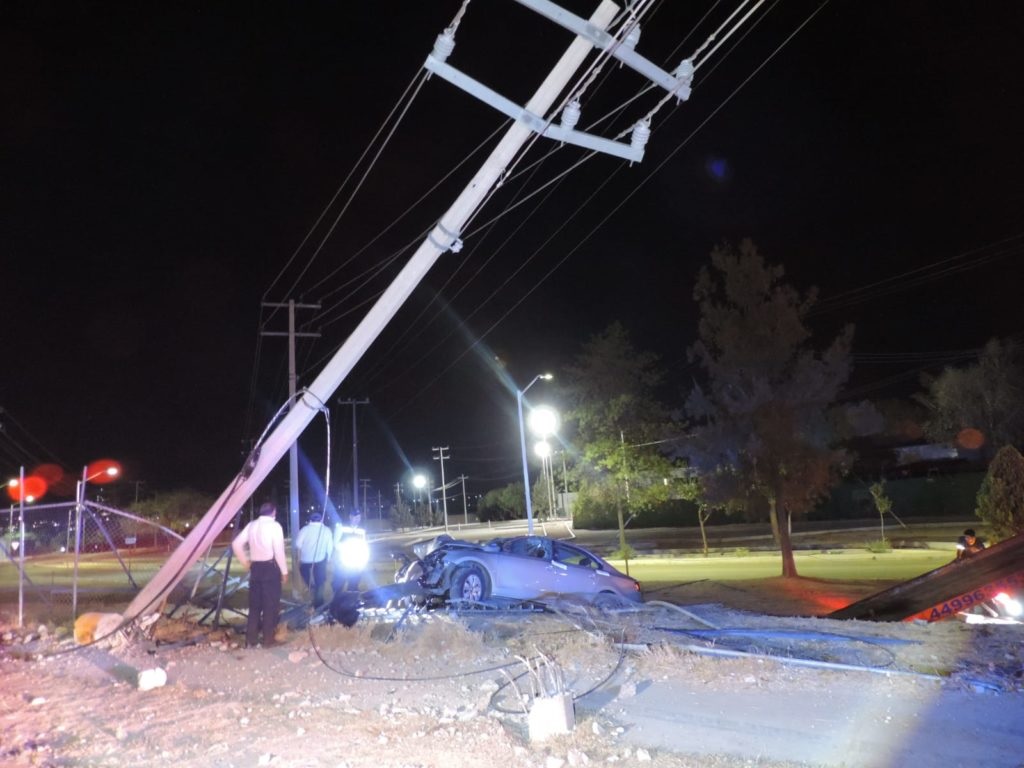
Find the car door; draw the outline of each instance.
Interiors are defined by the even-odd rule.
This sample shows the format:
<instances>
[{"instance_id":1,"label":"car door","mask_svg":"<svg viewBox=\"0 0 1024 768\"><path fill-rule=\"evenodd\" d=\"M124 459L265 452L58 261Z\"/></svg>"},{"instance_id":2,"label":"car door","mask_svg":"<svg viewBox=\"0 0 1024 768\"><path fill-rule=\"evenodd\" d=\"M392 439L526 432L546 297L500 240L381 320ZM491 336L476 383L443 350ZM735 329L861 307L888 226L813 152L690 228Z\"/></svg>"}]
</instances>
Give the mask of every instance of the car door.
<instances>
[{"instance_id":1,"label":"car door","mask_svg":"<svg viewBox=\"0 0 1024 768\"><path fill-rule=\"evenodd\" d=\"M584 550L564 542L554 541L553 546L552 573L557 586L555 591L565 594L592 594L599 591L596 570L598 565L594 558Z\"/></svg>"},{"instance_id":2,"label":"car door","mask_svg":"<svg viewBox=\"0 0 1024 768\"><path fill-rule=\"evenodd\" d=\"M490 555L490 563L492 563L493 593L498 596L519 599L534 599L553 591L553 584L551 561L546 553L550 551L550 544L545 548L545 540L540 537L526 536L508 540L503 544L501 552Z\"/></svg>"}]
</instances>

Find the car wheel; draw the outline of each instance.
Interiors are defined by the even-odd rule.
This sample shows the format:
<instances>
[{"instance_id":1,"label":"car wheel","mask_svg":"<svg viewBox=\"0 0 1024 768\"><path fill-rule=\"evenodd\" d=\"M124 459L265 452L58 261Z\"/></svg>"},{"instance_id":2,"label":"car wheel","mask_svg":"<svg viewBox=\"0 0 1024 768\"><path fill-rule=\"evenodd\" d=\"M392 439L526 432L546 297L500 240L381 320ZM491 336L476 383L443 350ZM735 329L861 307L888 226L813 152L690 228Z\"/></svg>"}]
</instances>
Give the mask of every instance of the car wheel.
<instances>
[{"instance_id":1,"label":"car wheel","mask_svg":"<svg viewBox=\"0 0 1024 768\"><path fill-rule=\"evenodd\" d=\"M489 598L489 582L483 570L479 566L471 565L457 571L453 579L450 594L453 600L472 602L480 602Z\"/></svg>"},{"instance_id":2,"label":"car wheel","mask_svg":"<svg viewBox=\"0 0 1024 768\"><path fill-rule=\"evenodd\" d=\"M605 611L614 609L620 607L623 601L621 597L615 593L610 591L602 591L596 595L593 601L593 605L600 610Z\"/></svg>"}]
</instances>

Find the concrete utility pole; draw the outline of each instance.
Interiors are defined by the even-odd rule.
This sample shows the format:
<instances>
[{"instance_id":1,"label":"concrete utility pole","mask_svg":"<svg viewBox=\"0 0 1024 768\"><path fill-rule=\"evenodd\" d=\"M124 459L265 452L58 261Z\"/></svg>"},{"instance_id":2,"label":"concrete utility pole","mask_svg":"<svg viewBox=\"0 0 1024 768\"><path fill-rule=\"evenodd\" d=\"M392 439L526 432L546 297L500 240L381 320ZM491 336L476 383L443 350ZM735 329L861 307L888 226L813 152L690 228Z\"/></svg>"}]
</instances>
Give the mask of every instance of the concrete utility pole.
<instances>
[{"instance_id":1,"label":"concrete utility pole","mask_svg":"<svg viewBox=\"0 0 1024 768\"><path fill-rule=\"evenodd\" d=\"M288 308L288 332L278 332L261 331L261 336L274 337L286 336L288 340L288 379L290 410L296 406L295 399L297 379L296 366L296 338L320 338L319 332L297 332L295 325L295 309L320 310L321 304L298 304L292 299L285 303L262 302L260 307L273 309ZM299 554L295 542L299 527L299 499L297 434L289 449L289 493L288 532L292 541L291 564L293 579L297 579L299 571Z\"/></svg>"},{"instance_id":2,"label":"concrete utility pole","mask_svg":"<svg viewBox=\"0 0 1024 768\"><path fill-rule=\"evenodd\" d=\"M443 510L445 531L448 531L447 494L447 489L445 480L444 465L444 461L451 457L444 453L450 449L446 446L444 447L432 447L432 450L438 452L432 459L440 461L441 475L441 486Z\"/></svg>"},{"instance_id":3,"label":"concrete utility pole","mask_svg":"<svg viewBox=\"0 0 1024 768\"><path fill-rule=\"evenodd\" d=\"M124 615L130 620L159 609L161 601L182 578L190 566L199 560L237 511L252 495L320 409L322 403L327 402L439 257L459 241L460 230L478 208L534 131L524 120L513 123L466 188L440 219L406 265L308 388L309 396L303 396L267 437L250 455L243 468L163 566L129 604ZM526 106L532 114L546 114L593 47L589 39L578 34ZM604 30L612 21L619 7L609 0L603 0L588 22L591 29Z\"/></svg>"},{"instance_id":4,"label":"concrete utility pole","mask_svg":"<svg viewBox=\"0 0 1024 768\"><path fill-rule=\"evenodd\" d=\"M357 426L357 414L356 407L359 405L364 405L369 403L369 399L365 398L361 400L352 399L344 400L340 399L337 401L339 404L352 406L353 470L352 491L353 495L352 510L350 517L355 514L360 510L358 494L359 489L358 470L358 449Z\"/></svg>"}]
</instances>

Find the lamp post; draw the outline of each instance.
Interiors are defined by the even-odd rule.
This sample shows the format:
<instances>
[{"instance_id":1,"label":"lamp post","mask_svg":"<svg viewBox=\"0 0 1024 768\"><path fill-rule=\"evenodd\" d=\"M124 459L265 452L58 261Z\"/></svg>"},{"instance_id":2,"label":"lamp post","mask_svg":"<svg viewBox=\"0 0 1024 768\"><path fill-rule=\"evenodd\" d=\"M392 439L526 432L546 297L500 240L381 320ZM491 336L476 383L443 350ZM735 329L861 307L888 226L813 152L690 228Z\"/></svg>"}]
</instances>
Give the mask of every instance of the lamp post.
<instances>
[{"instance_id":1,"label":"lamp post","mask_svg":"<svg viewBox=\"0 0 1024 768\"><path fill-rule=\"evenodd\" d=\"M76 494L75 523L75 551L72 592L72 619L77 619L77 596L79 565L80 557L82 512L85 501L86 485L91 480L104 476L112 480L119 474L120 470L116 464L105 462L102 468L97 469L90 474L89 465L84 466L82 472L82 479L77 483Z\"/></svg>"},{"instance_id":2,"label":"lamp post","mask_svg":"<svg viewBox=\"0 0 1024 768\"><path fill-rule=\"evenodd\" d=\"M552 460L552 450L550 444L545 440L541 440L535 444L535 453L541 458L542 464L542 479L548 500L549 508L549 519L554 519L555 513Z\"/></svg>"},{"instance_id":3,"label":"lamp post","mask_svg":"<svg viewBox=\"0 0 1024 768\"><path fill-rule=\"evenodd\" d=\"M427 486L427 478L422 474L416 474L413 478L413 484L417 491L417 497L416 495L417 505L421 501L423 489ZM431 513L429 522L432 523L432 515ZM430 510L429 501L428 499L428 511Z\"/></svg>"},{"instance_id":4,"label":"lamp post","mask_svg":"<svg viewBox=\"0 0 1024 768\"><path fill-rule=\"evenodd\" d=\"M539 380L550 380L554 377L548 372L534 377L527 386L521 390L517 389L517 398L518 418L521 446L521 452L526 510L529 536L533 534L533 520L531 496L530 492L524 420L523 415L523 402L525 393Z\"/></svg>"}]
</instances>

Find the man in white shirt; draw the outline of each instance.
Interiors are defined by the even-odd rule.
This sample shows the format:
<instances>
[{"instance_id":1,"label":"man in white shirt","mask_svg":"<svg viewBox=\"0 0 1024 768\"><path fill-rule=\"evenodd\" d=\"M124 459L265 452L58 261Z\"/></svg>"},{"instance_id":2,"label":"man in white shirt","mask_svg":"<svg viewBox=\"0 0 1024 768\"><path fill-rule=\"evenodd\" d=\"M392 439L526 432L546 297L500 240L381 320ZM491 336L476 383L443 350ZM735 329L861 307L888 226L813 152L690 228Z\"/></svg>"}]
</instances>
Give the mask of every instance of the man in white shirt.
<instances>
[{"instance_id":1,"label":"man in white shirt","mask_svg":"<svg viewBox=\"0 0 1024 768\"><path fill-rule=\"evenodd\" d=\"M322 522L323 516L322 512L313 512L310 517L310 521L301 528L296 538L296 546L299 550L300 574L304 583L311 591L314 609L319 609L324 603L323 589L326 583L328 561L333 551L334 535L330 528Z\"/></svg>"},{"instance_id":2,"label":"man in white shirt","mask_svg":"<svg viewBox=\"0 0 1024 768\"><path fill-rule=\"evenodd\" d=\"M232 541L232 551L244 567L250 570L249 581L249 608L246 631L246 646L255 647L262 631L263 647L274 646L274 636L279 617L282 586L288 578L283 529L275 519L277 508L272 502L261 504L258 518L249 523Z\"/></svg>"}]
</instances>

